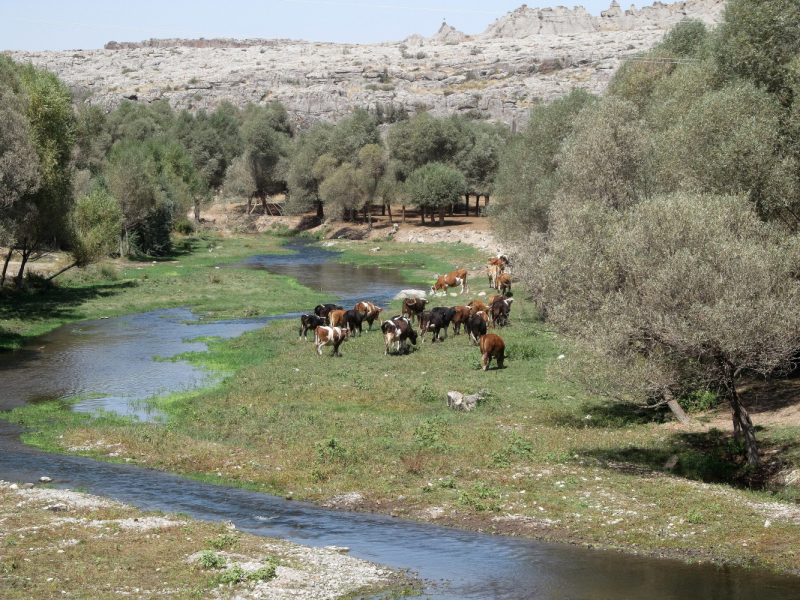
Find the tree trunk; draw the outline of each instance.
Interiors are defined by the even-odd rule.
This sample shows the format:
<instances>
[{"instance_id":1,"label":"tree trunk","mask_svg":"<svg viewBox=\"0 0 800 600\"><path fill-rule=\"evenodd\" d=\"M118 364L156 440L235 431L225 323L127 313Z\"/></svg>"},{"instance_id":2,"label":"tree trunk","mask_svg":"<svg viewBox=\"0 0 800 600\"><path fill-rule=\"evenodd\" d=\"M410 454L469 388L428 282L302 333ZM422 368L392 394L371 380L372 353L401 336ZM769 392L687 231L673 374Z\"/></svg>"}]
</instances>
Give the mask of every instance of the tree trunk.
<instances>
[{"instance_id":1,"label":"tree trunk","mask_svg":"<svg viewBox=\"0 0 800 600\"><path fill-rule=\"evenodd\" d=\"M372 228L372 203L370 202L367 207L366 205L365 208L365 213L367 217L368 229L371 230Z\"/></svg>"},{"instance_id":2,"label":"tree trunk","mask_svg":"<svg viewBox=\"0 0 800 600\"><path fill-rule=\"evenodd\" d=\"M268 214L268 210L266 198L266 195L263 195L260 197L265 216L266 215Z\"/></svg>"},{"instance_id":3,"label":"tree trunk","mask_svg":"<svg viewBox=\"0 0 800 600\"><path fill-rule=\"evenodd\" d=\"M741 439L743 433L747 447L747 455L748 465L752 467L757 467L760 461L753 423L744 407L741 403L733 375L734 369L732 365L726 363L724 366L725 378L724 383L731 409L735 433L738 427L740 431L737 441Z\"/></svg>"},{"instance_id":4,"label":"tree trunk","mask_svg":"<svg viewBox=\"0 0 800 600\"><path fill-rule=\"evenodd\" d=\"M664 392L664 398L668 400L667 405L670 409L675 417L681 424L685 425L689 425L691 421L682 408L674 398L669 390Z\"/></svg>"},{"instance_id":5,"label":"tree trunk","mask_svg":"<svg viewBox=\"0 0 800 600\"><path fill-rule=\"evenodd\" d=\"M200 205L199 200L196 200L195 203L194 207L194 211L195 231L199 230L200 222Z\"/></svg>"},{"instance_id":6,"label":"tree trunk","mask_svg":"<svg viewBox=\"0 0 800 600\"><path fill-rule=\"evenodd\" d=\"M485 208L489 209L488 208L490 201L490 196L491 195L487 194L484 196L485 204Z\"/></svg>"},{"instance_id":7,"label":"tree trunk","mask_svg":"<svg viewBox=\"0 0 800 600\"><path fill-rule=\"evenodd\" d=\"M406 222L406 207L403 203L402 208L402 224L405 224Z\"/></svg>"},{"instance_id":8,"label":"tree trunk","mask_svg":"<svg viewBox=\"0 0 800 600\"><path fill-rule=\"evenodd\" d=\"M13 246L9 251L5 259L1 277L0 278L0 286L1 288L4 284L6 277L8 265L12 256L13 252Z\"/></svg>"},{"instance_id":9,"label":"tree trunk","mask_svg":"<svg viewBox=\"0 0 800 600\"><path fill-rule=\"evenodd\" d=\"M49 281L53 280L54 278L68 270L78 265L77 261L69 265L69 266L65 267L56 273L47 278L46 280Z\"/></svg>"},{"instance_id":10,"label":"tree trunk","mask_svg":"<svg viewBox=\"0 0 800 600\"><path fill-rule=\"evenodd\" d=\"M438 226L441 226L440 227L444 225L446 208L445 206L440 206L439 209L439 221ZM452 217L452 212L451 215Z\"/></svg>"},{"instance_id":11,"label":"tree trunk","mask_svg":"<svg viewBox=\"0 0 800 600\"><path fill-rule=\"evenodd\" d=\"M425 210L424 206L421 206L420 209L421 221L422 225L425 225Z\"/></svg>"},{"instance_id":12,"label":"tree trunk","mask_svg":"<svg viewBox=\"0 0 800 600\"><path fill-rule=\"evenodd\" d=\"M323 204L321 200L322 199L317 199L316 203L317 205L316 215L318 219L323 219L324 217L323 208Z\"/></svg>"},{"instance_id":13,"label":"tree trunk","mask_svg":"<svg viewBox=\"0 0 800 600\"><path fill-rule=\"evenodd\" d=\"M126 254L126 256L130 257L130 240L129 231L126 227L125 234Z\"/></svg>"},{"instance_id":14,"label":"tree trunk","mask_svg":"<svg viewBox=\"0 0 800 600\"><path fill-rule=\"evenodd\" d=\"M470 205L469 207L470 198L470 194L465 194L465 216L469 218L469 213Z\"/></svg>"},{"instance_id":15,"label":"tree trunk","mask_svg":"<svg viewBox=\"0 0 800 600\"><path fill-rule=\"evenodd\" d=\"M449 207L449 217L453 217L454 215L455 205L451 203Z\"/></svg>"},{"instance_id":16,"label":"tree trunk","mask_svg":"<svg viewBox=\"0 0 800 600\"><path fill-rule=\"evenodd\" d=\"M252 195L248 197L247 204L247 210L246 214L249 215L251 214L252 206Z\"/></svg>"},{"instance_id":17,"label":"tree trunk","mask_svg":"<svg viewBox=\"0 0 800 600\"><path fill-rule=\"evenodd\" d=\"M22 289L24 270L25 266L30 255L30 251L23 250L22 255L22 259L18 273L16 279L16 286L18 291Z\"/></svg>"},{"instance_id":18,"label":"tree trunk","mask_svg":"<svg viewBox=\"0 0 800 600\"><path fill-rule=\"evenodd\" d=\"M480 216L480 195L476 194L475 216L478 217Z\"/></svg>"},{"instance_id":19,"label":"tree trunk","mask_svg":"<svg viewBox=\"0 0 800 600\"><path fill-rule=\"evenodd\" d=\"M390 204L388 205L384 205L387 207L388 211L389 223L391 224L395 223L393 221L391 210L391 206Z\"/></svg>"},{"instance_id":20,"label":"tree trunk","mask_svg":"<svg viewBox=\"0 0 800 600\"><path fill-rule=\"evenodd\" d=\"M381 216L386 216L386 206L384 203L381 208L382 208L381 212Z\"/></svg>"}]
</instances>

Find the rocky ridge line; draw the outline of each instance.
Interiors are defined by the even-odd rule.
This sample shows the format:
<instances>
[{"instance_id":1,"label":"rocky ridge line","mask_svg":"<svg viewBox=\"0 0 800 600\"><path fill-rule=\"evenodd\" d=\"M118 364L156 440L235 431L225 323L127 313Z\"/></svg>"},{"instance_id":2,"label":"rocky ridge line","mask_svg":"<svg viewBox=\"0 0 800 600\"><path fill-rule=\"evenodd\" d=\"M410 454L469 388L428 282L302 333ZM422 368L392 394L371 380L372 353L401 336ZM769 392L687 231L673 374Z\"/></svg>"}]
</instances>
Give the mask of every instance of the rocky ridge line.
<instances>
[{"instance_id":1,"label":"rocky ridge line","mask_svg":"<svg viewBox=\"0 0 800 600\"><path fill-rule=\"evenodd\" d=\"M437 116L459 113L505 122L514 128L524 126L530 107L562 96L577 86L597 95L602 92L621 61L651 48L673 24L688 16L715 24L725 0L696 0L623 11L615 0L602 17L591 16L583 7L546 9L520 8L497 20L480 36L468 36L445 24L430 38L414 35L401 42L365 45L322 43L286 40L150 40L139 43L113 43L113 49L50 52L8 51L13 59L52 70L90 102L110 111L126 99L145 103L165 99L177 110L212 110L224 99L242 107L248 103L282 102L301 129L318 120L335 121L360 106L390 121L399 110L412 115L424 109Z\"/></svg>"}]
</instances>

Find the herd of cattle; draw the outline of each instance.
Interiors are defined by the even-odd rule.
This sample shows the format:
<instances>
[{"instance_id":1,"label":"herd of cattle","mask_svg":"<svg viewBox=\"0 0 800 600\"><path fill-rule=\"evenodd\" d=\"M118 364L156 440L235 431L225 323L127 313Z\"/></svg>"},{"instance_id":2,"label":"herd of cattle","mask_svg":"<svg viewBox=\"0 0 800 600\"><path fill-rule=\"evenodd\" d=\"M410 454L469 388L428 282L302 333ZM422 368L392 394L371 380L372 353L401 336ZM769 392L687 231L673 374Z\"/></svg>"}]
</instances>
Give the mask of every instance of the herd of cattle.
<instances>
[{"instance_id":1,"label":"herd of cattle","mask_svg":"<svg viewBox=\"0 0 800 600\"><path fill-rule=\"evenodd\" d=\"M426 332L432 333L432 343L441 341L440 333L447 337L448 327L453 326L453 336L458 336L463 325L470 346L477 342L482 354L482 368L486 371L494 358L502 369L505 358L505 344L499 335L486 332L490 328L498 328L507 325L513 299L508 295L511 285L510 275L504 272L508 265L506 256L492 257L487 270L491 287L502 292L489 297L486 303L474 299L464 306L447 307L439 306L426 310L426 305L431 301L421 298L408 298L403 300L401 314L379 323L384 339L386 356L394 344L397 353L409 352L408 342L416 346L418 338L424 344ZM333 304L318 305L312 314L301 315L300 340L308 340L308 331L313 331L316 350L321 357L323 346L333 345L333 356L341 356L339 349L341 344L357 334L361 335L364 322L372 329L373 322L380 319L383 309L370 302L363 301L356 304L352 310ZM446 292L448 288L461 286L461 293L468 290L467 271L463 269L438 278L431 290L432 294ZM413 327L415 320L419 326L419 334Z\"/></svg>"}]
</instances>

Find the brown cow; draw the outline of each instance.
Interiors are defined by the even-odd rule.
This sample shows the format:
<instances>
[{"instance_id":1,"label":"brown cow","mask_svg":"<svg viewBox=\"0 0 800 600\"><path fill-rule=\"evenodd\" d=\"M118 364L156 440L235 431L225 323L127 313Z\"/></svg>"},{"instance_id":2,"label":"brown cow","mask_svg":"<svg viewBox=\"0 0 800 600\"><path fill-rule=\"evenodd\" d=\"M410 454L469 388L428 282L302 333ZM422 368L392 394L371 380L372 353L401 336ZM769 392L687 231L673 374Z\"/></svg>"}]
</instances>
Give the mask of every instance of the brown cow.
<instances>
[{"instance_id":1,"label":"brown cow","mask_svg":"<svg viewBox=\"0 0 800 600\"><path fill-rule=\"evenodd\" d=\"M506 296L502 294L496 294L489 297L486 303L487 306L491 307L494 303L496 300L500 299L504 300L508 300L510 299Z\"/></svg>"},{"instance_id":2,"label":"brown cow","mask_svg":"<svg viewBox=\"0 0 800 600\"><path fill-rule=\"evenodd\" d=\"M452 321L454 331L454 335L459 335L460 333L461 326L465 324L470 314L470 306L455 306L455 314Z\"/></svg>"},{"instance_id":3,"label":"brown cow","mask_svg":"<svg viewBox=\"0 0 800 600\"><path fill-rule=\"evenodd\" d=\"M505 294L511 290L511 277L508 273L503 273L498 276L496 281L497 285L497 289L503 294Z\"/></svg>"},{"instance_id":4,"label":"brown cow","mask_svg":"<svg viewBox=\"0 0 800 600\"><path fill-rule=\"evenodd\" d=\"M508 258L504 255L499 255L496 257L489 257L489 265L495 265L499 267L501 273L505 271L509 265Z\"/></svg>"},{"instance_id":5,"label":"brown cow","mask_svg":"<svg viewBox=\"0 0 800 600\"><path fill-rule=\"evenodd\" d=\"M482 369L486 372L493 358L497 360L498 369L504 368L504 359L509 358L509 355L505 355L505 344L501 337L495 334L486 334L481 337L479 341L479 345L482 355Z\"/></svg>"},{"instance_id":6,"label":"brown cow","mask_svg":"<svg viewBox=\"0 0 800 600\"><path fill-rule=\"evenodd\" d=\"M370 332L373 323L376 319L380 320L380 313L384 310L376 306L370 302L364 301L356 304L354 309L360 312L364 316L364 320L368 323Z\"/></svg>"},{"instance_id":7,"label":"brown cow","mask_svg":"<svg viewBox=\"0 0 800 600\"><path fill-rule=\"evenodd\" d=\"M419 322L421 314L424 310L428 300L417 298L407 298L403 300L401 315L404 316L408 315L412 323L415 316Z\"/></svg>"},{"instance_id":8,"label":"brown cow","mask_svg":"<svg viewBox=\"0 0 800 600\"><path fill-rule=\"evenodd\" d=\"M331 327L341 327L343 322L346 311L344 310L334 310L327 313L328 322Z\"/></svg>"},{"instance_id":9,"label":"brown cow","mask_svg":"<svg viewBox=\"0 0 800 600\"><path fill-rule=\"evenodd\" d=\"M315 331L315 341L317 353L322 357L322 347L328 345L334 345L334 351L332 356L341 356L338 350L340 345L348 339L349 333L347 329L343 329L338 327L320 326Z\"/></svg>"},{"instance_id":10,"label":"brown cow","mask_svg":"<svg viewBox=\"0 0 800 600\"><path fill-rule=\"evenodd\" d=\"M443 276L439 276L435 284L431 288L432 293L434 294L440 291L446 294L448 288L453 287L461 286L461 291L462 295L466 284L468 293L469 289L467 278L467 269L461 269Z\"/></svg>"},{"instance_id":11,"label":"brown cow","mask_svg":"<svg viewBox=\"0 0 800 600\"><path fill-rule=\"evenodd\" d=\"M489 312L489 308L483 302L474 300L469 302L467 306L470 308L470 314L474 314L480 311Z\"/></svg>"}]
</instances>

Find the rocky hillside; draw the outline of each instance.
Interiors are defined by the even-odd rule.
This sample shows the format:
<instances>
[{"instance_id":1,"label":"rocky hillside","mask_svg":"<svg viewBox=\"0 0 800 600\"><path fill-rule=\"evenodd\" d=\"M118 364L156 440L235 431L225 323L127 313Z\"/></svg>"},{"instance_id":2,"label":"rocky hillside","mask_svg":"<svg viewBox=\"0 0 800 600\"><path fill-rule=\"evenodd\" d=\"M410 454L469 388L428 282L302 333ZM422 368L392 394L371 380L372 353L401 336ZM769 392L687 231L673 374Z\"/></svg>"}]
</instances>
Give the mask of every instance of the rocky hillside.
<instances>
[{"instance_id":1,"label":"rocky hillside","mask_svg":"<svg viewBox=\"0 0 800 600\"><path fill-rule=\"evenodd\" d=\"M715 24L725 0L692 0L623 11L615 0L601 17L593 17L583 7L546 9L521 7L494 22L482 35L468 36L445 24L431 39L414 34L402 42L367 45L355 45L283 40L150 40L139 43L108 43L104 49L57 52L8 52L14 59L50 69L87 97L85 101L112 109L125 98L142 102L166 99L177 109L212 109L224 98L241 106L249 102L282 101L301 128L319 119L335 120L359 106L381 114L390 121L399 109L412 113L425 109L437 115L473 111L516 127L523 125L530 106L561 96L577 86L599 94L622 61L656 44L670 26L687 17Z\"/></svg>"}]
</instances>

